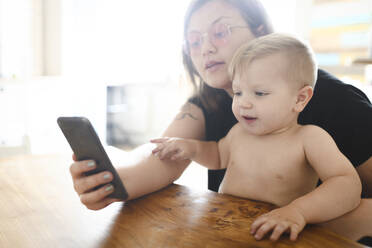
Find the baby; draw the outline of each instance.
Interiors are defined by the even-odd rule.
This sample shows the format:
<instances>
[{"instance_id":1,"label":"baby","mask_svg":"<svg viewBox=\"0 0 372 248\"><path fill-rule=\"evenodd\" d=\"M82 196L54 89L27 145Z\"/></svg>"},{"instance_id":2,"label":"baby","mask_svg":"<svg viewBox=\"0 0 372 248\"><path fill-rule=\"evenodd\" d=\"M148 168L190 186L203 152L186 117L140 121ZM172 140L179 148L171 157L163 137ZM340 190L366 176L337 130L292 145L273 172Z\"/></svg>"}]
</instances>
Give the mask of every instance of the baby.
<instances>
[{"instance_id":1,"label":"baby","mask_svg":"<svg viewBox=\"0 0 372 248\"><path fill-rule=\"evenodd\" d=\"M210 142L178 138L162 138L151 140L158 145L152 152L161 159L183 160L190 159L212 170L227 168L218 192L275 204L280 207L257 218L252 224L251 232L258 240L272 230L271 239L276 241L285 232L290 232L290 240L295 240L306 224L324 222L342 215L354 209L360 203L361 182L351 163L339 150L330 135L320 127L312 125L299 125L297 121L299 113L303 110L311 98L317 75L317 68L311 48L296 38L281 34L270 34L256 39L240 47L232 59L229 69L232 85L233 104L232 109L238 122L225 137L217 142ZM315 187L319 179L323 182L319 187Z\"/></svg>"}]
</instances>

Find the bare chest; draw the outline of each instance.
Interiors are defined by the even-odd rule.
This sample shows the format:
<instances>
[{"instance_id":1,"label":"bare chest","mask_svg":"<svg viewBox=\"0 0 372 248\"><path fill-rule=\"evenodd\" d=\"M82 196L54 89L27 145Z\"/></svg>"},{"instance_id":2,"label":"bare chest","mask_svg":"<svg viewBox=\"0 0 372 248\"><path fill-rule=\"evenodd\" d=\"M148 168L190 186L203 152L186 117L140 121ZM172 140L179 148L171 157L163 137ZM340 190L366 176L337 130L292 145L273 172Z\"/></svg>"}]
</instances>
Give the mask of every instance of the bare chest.
<instances>
[{"instance_id":1,"label":"bare chest","mask_svg":"<svg viewBox=\"0 0 372 248\"><path fill-rule=\"evenodd\" d=\"M274 203L274 204L281 205L310 191L314 188L317 181L317 176L315 172L307 162L304 152L301 140L295 137L289 138L267 139L236 140L232 145L230 153L230 157L225 177L220 189L223 192L243 197Z\"/></svg>"},{"instance_id":2,"label":"bare chest","mask_svg":"<svg viewBox=\"0 0 372 248\"><path fill-rule=\"evenodd\" d=\"M230 160L229 167L242 170L246 169L250 171L254 170L258 171L264 171L266 175L269 172L277 173L279 175L291 171L298 170L302 170L306 164L306 160L301 140L297 137L287 138L257 139L246 139L242 138L233 143L230 152Z\"/></svg>"}]
</instances>

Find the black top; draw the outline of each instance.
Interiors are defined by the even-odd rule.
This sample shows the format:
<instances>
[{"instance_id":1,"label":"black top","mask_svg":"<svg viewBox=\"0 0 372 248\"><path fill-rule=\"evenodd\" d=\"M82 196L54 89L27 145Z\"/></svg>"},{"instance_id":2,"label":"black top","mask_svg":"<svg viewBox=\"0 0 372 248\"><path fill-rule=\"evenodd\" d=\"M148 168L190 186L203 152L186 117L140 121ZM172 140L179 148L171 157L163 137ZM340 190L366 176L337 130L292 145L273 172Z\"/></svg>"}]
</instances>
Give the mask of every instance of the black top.
<instances>
[{"instance_id":1,"label":"black top","mask_svg":"<svg viewBox=\"0 0 372 248\"><path fill-rule=\"evenodd\" d=\"M323 70L318 70L318 78L314 90L314 95L304 110L299 114L298 124L311 124L319 126L326 130L334 139L338 147L352 163L356 167L369 159L372 155L372 106L367 96L360 90L350 85L344 83ZM223 105L219 106L218 110L214 112L208 112L198 97L189 98L189 102L193 103L202 109L205 119L206 141L217 141L226 136L228 132L237 122L231 110L232 98L225 92L225 100ZM225 170L208 170L208 189L218 192L217 191L225 173Z\"/></svg>"}]
</instances>

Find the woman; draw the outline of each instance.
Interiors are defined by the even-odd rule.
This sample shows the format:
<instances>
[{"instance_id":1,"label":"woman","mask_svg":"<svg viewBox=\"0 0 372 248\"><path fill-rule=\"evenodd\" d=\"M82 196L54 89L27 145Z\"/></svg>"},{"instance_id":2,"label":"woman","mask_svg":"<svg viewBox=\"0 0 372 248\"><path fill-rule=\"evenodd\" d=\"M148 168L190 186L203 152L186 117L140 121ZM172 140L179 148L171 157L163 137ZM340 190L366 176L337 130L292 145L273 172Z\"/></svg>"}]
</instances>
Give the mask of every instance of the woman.
<instances>
[{"instance_id":1,"label":"woman","mask_svg":"<svg viewBox=\"0 0 372 248\"><path fill-rule=\"evenodd\" d=\"M185 66L193 83L196 87L196 94L184 106L162 135L203 140L218 140L226 135L228 131L236 122L231 110L231 83L228 78L227 67L236 49L245 42L266 34L273 32L265 12L261 4L255 0L196 0L190 5L185 20L185 44L183 53ZM309 123L320 126L329 132L335 140L341 150L351 161L356 167L364 185L365 196L372 192L372 133L368 130L372 125L372 107L366 96L360 91L353 87L342 83L324 71L319 71L317 84L315 88L314 97L298 119L301 124ZM187 160L181 161L161 160L151 154L151 147L144 147L131 154L131 159L117 170L129 193L130 200L162 188L178 179L190 162ZM88 167L89 161L74 162L70 167L75 189L81 199L82 203L90 209L98 210L118 200L105 197L112 192L104 187L91 191L97 186L109 183L112 179L112 175L106 172L84 177L84 172L94 169L94 165ZM364 199L356 210L324 225L340 234L353 239L358 239L364 236L372 236L372 221L367 218L372 218L372 200ZM224 171L209 171L209 183L208 188L216 191L224 175Z\"/></svg>"}]
</instances>

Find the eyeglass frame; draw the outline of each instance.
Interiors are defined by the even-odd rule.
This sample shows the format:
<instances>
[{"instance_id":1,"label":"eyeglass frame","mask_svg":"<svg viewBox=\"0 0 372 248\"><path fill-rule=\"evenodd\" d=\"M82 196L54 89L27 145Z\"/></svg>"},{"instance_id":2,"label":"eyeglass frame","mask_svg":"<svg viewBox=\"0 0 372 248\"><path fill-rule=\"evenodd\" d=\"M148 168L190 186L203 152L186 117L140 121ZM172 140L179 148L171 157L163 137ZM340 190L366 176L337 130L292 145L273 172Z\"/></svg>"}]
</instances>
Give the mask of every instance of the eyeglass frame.
<instances>
[{"instance_id":1,"label":"eyeglass frame","mask_svg":"<svg viewBox=\"0 0 372 248\"><path fill-rule=\"evenodd\" d=\"M223 23L222 24L226 26L228 30L228 35L231 35L232 33L231 29L234 28L251 28L248 26L236 25L232 25ZM187 54L189 57L191 54L190 47L186 37L183 43L183 49L186 55ZM203 44L204 40L204 36L208 36L211 29L203 33L196 31L194 32L200 33L201 41L201 45ZM210 42L214 45L212 46L216 46L211 39ZM219 47L218 45L217 47ZM201 49L201 46L200 47Z\"/></svg>"}]
</instances>

